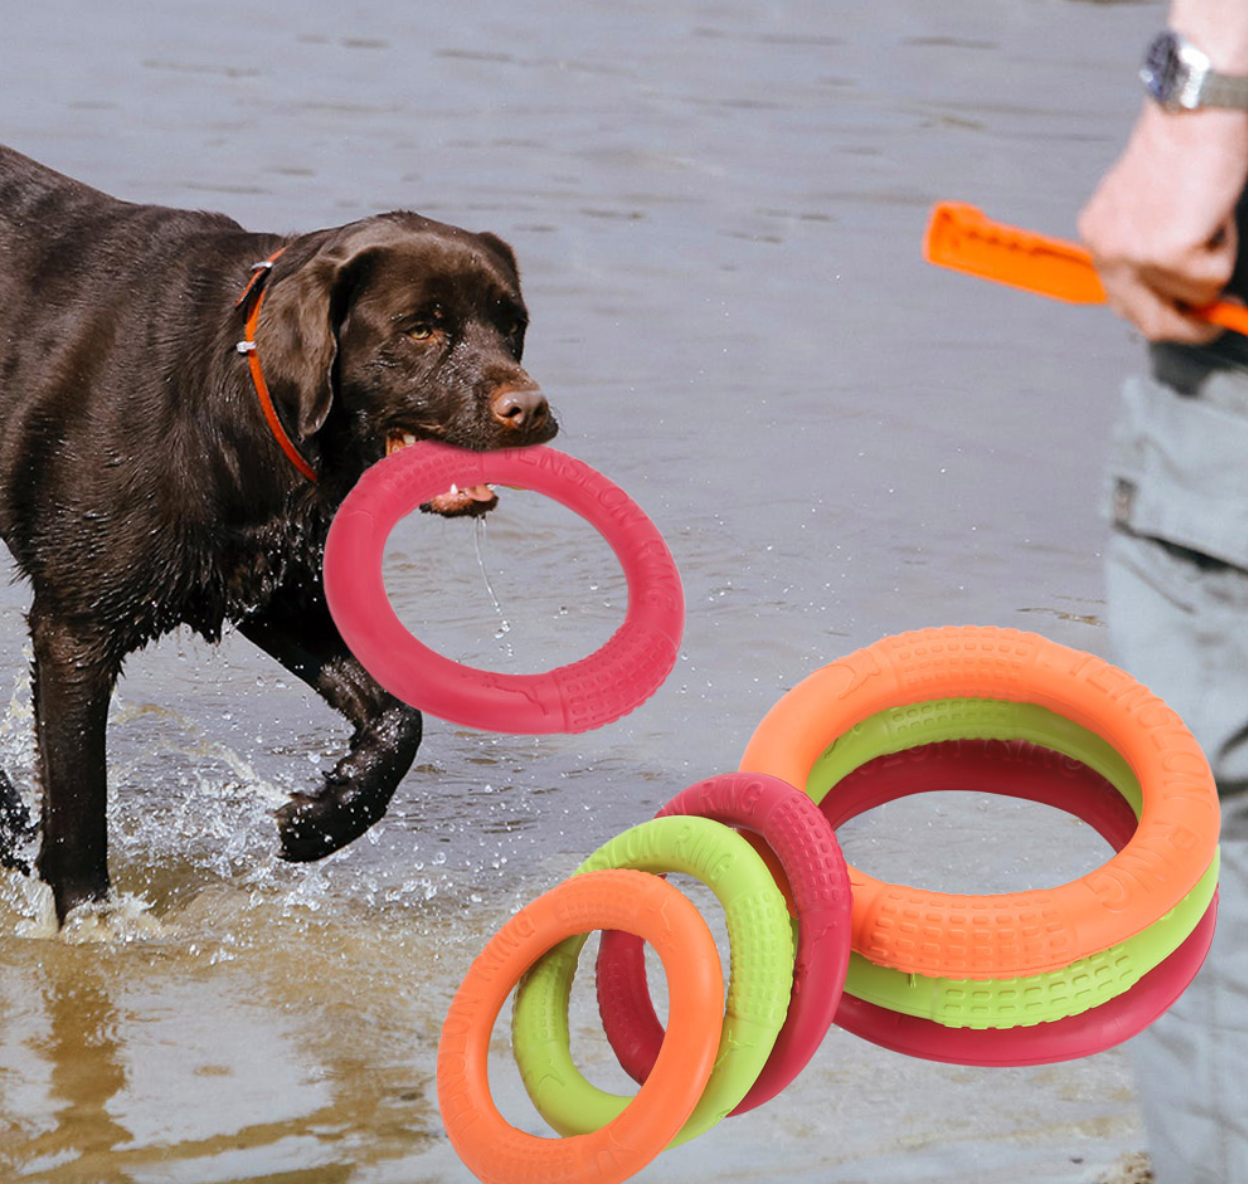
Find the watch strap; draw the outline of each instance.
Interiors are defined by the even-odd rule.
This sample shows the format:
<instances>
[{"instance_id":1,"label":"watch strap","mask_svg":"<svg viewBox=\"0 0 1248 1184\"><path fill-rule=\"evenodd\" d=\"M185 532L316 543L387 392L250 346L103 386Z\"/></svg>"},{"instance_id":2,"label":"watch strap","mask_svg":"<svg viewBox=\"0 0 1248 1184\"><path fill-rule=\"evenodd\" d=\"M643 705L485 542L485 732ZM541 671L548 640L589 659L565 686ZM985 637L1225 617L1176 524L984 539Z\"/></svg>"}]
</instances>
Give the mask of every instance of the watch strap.
<instances>
[{"instance_id":1,"label":"watch strap","mask_svg":"<svg viewBox=\"0 0 1248 1184\"><path fill-rule=\"evenodd\" d=\"M1205 76L1199 91L1197 106L1242 109L1248 109L1248 76L1236 76L1217 73L1211 70Z\"/></svg>"}]
</instances>

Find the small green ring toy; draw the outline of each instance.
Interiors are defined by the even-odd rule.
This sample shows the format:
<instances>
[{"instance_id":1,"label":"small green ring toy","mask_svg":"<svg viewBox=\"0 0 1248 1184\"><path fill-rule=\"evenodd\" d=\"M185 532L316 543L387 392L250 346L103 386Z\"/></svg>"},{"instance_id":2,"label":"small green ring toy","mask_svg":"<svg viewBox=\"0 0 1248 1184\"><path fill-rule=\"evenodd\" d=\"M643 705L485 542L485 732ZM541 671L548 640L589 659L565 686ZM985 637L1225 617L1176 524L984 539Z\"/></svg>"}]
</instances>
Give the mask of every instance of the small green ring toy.
<instances>
[{"instance_id":1,"label":"small green ring toy","mask_svg":"<svg viewBox=\"0 0 1248 1184\"><path fill-rule=\"evenodd\" d=\"M794 958L792 930L782 894L760 856L733 829L703 817L674 816L647 821L613 838L582 863L575 874L612 868L689 874L710 886L725 910L731 957L724 1027L714 1069L701 1100L671 1145L678 1145L709 1129L741 1102L765 1064L785 1019L792 989ZM545 1120L562 1135L583 1134L612 1122L631 1099L599 1089L588 1081L572 1061L567 1007L578 958L587 937L579 934L555 946L521 979L512 1014L513 1053L530 1097Z\"/></svg>"},{"instance_id":2,"label":"small green ring toy","mask_svg":"<svg viewBox=\"0 0 1248 1184\"><path fill-rule=\"evenodd\" d=\"M1030 703L983 698L946 698L885 709L860 722L838 737L811 767L805 792L818 804L842 777L874 758L931 743L957 739L1026 740L1083 762L1115 785L1139 818L1142 806L1141 786L1129 764L1106 739L1052 710Z\"/></svg>"}]
</instances>

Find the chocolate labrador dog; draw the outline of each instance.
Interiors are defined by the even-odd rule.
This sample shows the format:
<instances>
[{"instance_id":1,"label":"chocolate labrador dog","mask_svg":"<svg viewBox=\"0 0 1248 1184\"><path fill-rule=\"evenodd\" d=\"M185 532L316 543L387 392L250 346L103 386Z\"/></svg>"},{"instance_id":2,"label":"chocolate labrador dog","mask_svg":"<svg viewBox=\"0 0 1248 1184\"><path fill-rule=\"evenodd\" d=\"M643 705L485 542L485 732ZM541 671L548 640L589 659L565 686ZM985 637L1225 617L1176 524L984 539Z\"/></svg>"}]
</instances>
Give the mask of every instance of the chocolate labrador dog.
<instances>
[{"instance_id":1,"label":"chocolate labrador dog","mask_svg":"<svg viewBox=\"0 0 1248 1184\"><path fill-rule=\"evenodd\" d=\"M34 654L33 694L43 806L37 872L52 888L59 920L76 905L108 894L105 735L110 695L126 655L182 624L215 641L227 621L315 689L355 727L348 751L319 785L294 795L277 816L283 857L316 860L352 841L381 817L421 740L421 715L383 691L348 652L327 610L319 578L323 544L334 510L367 466L399 447L426 438L481 451L544 442L558 431L548 403L520 364L527 320L513 251L501 240L398 211L295 237L250 233L225 216L118 201L0 146L0 532L34 592L29 618ZM426 507L449 515L484 512L496 501L490 488L450 491ZM0 785L0 849L11 848L28 824L7 778Z\"/></svg>"}]
</instances>

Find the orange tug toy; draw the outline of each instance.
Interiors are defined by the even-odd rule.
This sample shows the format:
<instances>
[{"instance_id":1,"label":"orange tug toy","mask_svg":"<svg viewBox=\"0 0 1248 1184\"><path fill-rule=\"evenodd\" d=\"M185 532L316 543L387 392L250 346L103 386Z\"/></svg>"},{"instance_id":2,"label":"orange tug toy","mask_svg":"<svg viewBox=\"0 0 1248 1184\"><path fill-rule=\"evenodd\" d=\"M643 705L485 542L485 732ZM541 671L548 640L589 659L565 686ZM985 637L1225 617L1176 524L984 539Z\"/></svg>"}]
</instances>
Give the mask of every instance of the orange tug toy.
<instances>
[{"instance_id":1,"label":"orange tug toy","mask_svg":"<svg viewBox=\"0 0 1248 1184\"><path fill-rule=\"evenodd\" d=\"M1089 253L1078 244L1042 235L991 220L977 208L966 203L940 202L933 206L924 242L924 258L930 263L1067 302L1089 304L1105 304L1106 296ZM1204 307L1189 310L1194 316L1243 335L1248 335L1248 308L1221 300Z\"/></svg>"}]
</instances>

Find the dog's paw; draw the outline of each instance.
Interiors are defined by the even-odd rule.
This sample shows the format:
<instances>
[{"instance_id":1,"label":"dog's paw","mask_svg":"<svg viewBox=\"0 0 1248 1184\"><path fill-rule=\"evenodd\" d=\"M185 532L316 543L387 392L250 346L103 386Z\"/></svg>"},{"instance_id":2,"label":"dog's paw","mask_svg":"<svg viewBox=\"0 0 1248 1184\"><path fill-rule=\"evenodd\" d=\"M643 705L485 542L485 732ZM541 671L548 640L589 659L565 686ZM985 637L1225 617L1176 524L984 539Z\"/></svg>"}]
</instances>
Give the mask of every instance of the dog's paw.
<instances>
[{"instance_id":1,"label":"dog's paw","mask_svg":"<svg viewBox=\"0 0 1248 1184\"><path fill-rule=\"evenodd\" d=\"M323 858L339 848L347 841L339 837L339 828L323 800L304 794L297 794L276 813L279 833L281 858L293 862L311 862Z\"/></svg>"},{"instance_id":2,"label":"dog's paw","mask_svg":"<svg viewBox=\"0 0 1248 1184\"><path fill-rule=\"evenodd\" d=\"M350 843L361 835L381 817L385 803L378 806L360 795L334 793L336 787L327 784L324 793L317 795L296 793L276 814L280 839L280 857L291 862L312 862L322 859Z\"/></svg>"},{"instance_id":3,"label":"dog's paw","mask_svg":"<svg viewBox=\"0 0 1248 1184\"><path fill-rule=\"evenodd\" d=\"M349 753L327 774L316 791L295 793L276 813L281 842L280 856L291 862L308 862L322 859L362 835L383 817L396 787L411 766L421 739L421 713L392 698L370 681L353 689L375 696L375 711L353 736ZM350 693L354 687L345 679L337 690Z\"/></svg>"}]
</instances>

